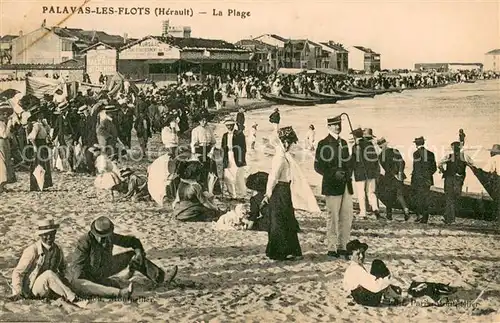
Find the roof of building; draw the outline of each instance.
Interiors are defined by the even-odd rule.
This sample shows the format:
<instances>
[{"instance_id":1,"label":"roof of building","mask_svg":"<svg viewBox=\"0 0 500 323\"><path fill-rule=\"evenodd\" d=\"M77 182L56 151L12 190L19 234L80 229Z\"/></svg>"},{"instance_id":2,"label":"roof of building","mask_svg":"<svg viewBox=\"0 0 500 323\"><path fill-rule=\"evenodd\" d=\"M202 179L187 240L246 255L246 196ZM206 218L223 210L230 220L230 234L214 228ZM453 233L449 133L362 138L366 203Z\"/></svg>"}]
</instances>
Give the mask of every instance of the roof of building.
<instances>
[{"instance_id":1,"label":"roof of building","mask_svg":"<svg viewBox=\"0 0 500 323\"><path fill-rule=\"evenodd\" d=\"M338 52L347 52L345 53L349 52L344 48L342 44L333 42L321 42L320 44L325 46Z\"/></svg>"},{"instance_id":2,"label":"roof of building","mask_svg":"<svg viewBox=\"0 0 500 323\"><path fill-rule=\"evenodd\" d=\"M470 63L450 62L452 63L449 62L445 63L416 63L415 65L434 66L453 65L458 65L471 66L475 66L475 65L479 66L483 66L483 63Z\"/></svg>"},{"instance_id":3,"label":"roof of building","mask_svg":"<svg viewBox=\"0 0 500 323\"><path fill-rule=\"evenodd\" d=\"M9 42L18 37L18 35L5 35L1 37L0 38L0 42Z\"/></svg>"},{"instance_id":4,"label":"roof of building","mask_svg":"<svg viewBox=\"0 0 500 323\"><path fill-rule=\"evenodd\" d=\"M264 34L254 38L255 39L261 38L261 37L265 36L269 36L283 42L287 42L289 40L285 38L275 34Z\"/></svg>"},{"instance_id":5,"label":"roof of building","mask_svg":"<svg viewBox=\"0 0 500 323\"><path fill-rule=\"evenodd\" d=\"M85 30L77 28L67 28L53 27L51 30L57 35L61 37L72 38L79 41L89 44L100 42L110 45L122 45L126 43L125 39L121 36L117 35L112 35L105 33L107 32L92 30Z\"/></svg>"},{"instance_id":6,"label":"roof of building","mask_svg":"<svg viewBox=\"0 0 500 323\"><path fill-rule=\"evenodd\" d=\"M353 47L362 51L366 53L375 54L379 55L380 54L376 52L369 48L368 48L361 46L353 46Z\"/></svg>"},{"instance_id":7,"label":"roof of building","mask_svg":"<svg viewBox=\"0 0 500 323\"><path fill-rule=\"evenodd\" d=\"M256 39L243 39L235 43L235 46L241 47L245 48L250 47L254 50L260 50L275 49L276 47Z\"/></svg>"},{"instance_id":8,"label":"roof of building","mask_svg":"<svg viewBox=\"0 0 500 323\"><path fill-rule=\"evenodd\" d=\"M488 55L500 55L500 49L496 49L492 50L486 53Z\"/></svg>"},{"instance_id":9,"label":"roof of building","mask_svg":"<svg viewBox=\"0 0 500 323\"><path fill-rule=\"evenodd\" d=\"M223 40L210 39L198 38L187 38L167 36L155 36L149 35L133 42L131 42L120 48L120 51L131 47L148 39L155 39L166 44L176 47L182 50L205 50L226 51L230 51L249 52L245 49L239 48L235 45L230 43Z\"/></svg>"}]
</instances>

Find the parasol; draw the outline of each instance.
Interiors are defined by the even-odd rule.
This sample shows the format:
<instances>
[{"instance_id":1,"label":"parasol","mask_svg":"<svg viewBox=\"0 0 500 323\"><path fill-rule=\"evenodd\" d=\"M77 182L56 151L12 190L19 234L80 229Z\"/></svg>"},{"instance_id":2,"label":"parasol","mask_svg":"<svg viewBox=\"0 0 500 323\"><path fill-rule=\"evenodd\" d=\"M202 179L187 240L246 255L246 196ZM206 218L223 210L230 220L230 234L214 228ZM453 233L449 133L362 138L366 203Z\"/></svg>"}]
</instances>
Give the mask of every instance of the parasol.
<instances>
[{"instance_id":1,"label":"parasol","mask_svg":"<svg viewBox=\"0 0 500 323\"><path fill-rule=\"evenodd\" d=\"M12 98L17 94L21 92L19 91L11 88L6 90L0 93L0 97L4 97L6 99L10 99Z\"/></svg>"},{"instance_id":2,"label":"parasol","mask_svg":"<svg viewBox=\"0 0 500 323\"><path fill-rule=\"evenodd\" d=\"M34 169L33 174L39 187L40 191L43 191L44 186L44 182L45 178L44 179L45 174L45 170L39 165Z\"/></svg>"},{"instance_id":3,"label":"parasol","mask_svg":"<svg viewBox=\"0 0 500 323\"><path fill-rule=\"evenodd\" d=\"M166 188L171 178L169 171L168 165L171 157L167 154L165 154L156 159L148 168L148 178L147 182L148 190L152 198L158 205L163 206L163 201L166 194Z\"/></svg>"}]
</instances>

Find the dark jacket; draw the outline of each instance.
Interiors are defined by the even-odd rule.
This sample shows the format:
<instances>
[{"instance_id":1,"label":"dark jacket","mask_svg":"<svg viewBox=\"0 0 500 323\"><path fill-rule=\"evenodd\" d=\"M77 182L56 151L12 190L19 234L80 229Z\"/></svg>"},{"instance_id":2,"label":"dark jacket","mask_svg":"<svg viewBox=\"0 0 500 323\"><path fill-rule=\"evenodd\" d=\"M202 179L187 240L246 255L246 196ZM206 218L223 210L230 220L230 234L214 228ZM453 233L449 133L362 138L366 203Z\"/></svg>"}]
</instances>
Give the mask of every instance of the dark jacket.
<instances>
[{"instance_id":1,"label":"dark jacket","mask_svg":"<svg viewBox=\"0 0 500 323\"><path fill-rule=\"evenodd\" d=\"M393 176L398 175L401 171L403 174L403 180L406 179L406 175L404 174L405 162L401 154L397 149L391 148L387 148L381 152L379 156L379 160L380 164L384 170L386 176Z\"/></svg>"},{"instance_id":2,"label":"dark jacket","mask_svg":"<svg viewBox=\"0 0 500 323\"><path fill-rule=\"evenodd\" d=\"M142 138L150 138L152 137L151 126L149 118L145 116L138 116L135 121L134 124L134 128L136 131L137 137ZM146 121L146 125L144 125L144 121Z\"/></svg>"},{"instance_id":3,"label":"dark jacket","mask_svg":"<svg viewBox=\"0 0 500 323\"><path fill-rule=\"evenodd\" d=\"M373 143L369 140L361 138L358 143L353 146L352 152L352 156L354 168L354 175L355 181L363 181L369 179L375 179L379 177L380 173L380 166L378 160L378 156Z\"/></svg>"},{"instance_id":4,"label":"dark jacket","mask_svg":"<svg viewBox=\"0 0 500 323\"><path fill-rule=\"evenodd\" d=\"M234 155L235 162L237 167L241 167L246 166L246 150L247 152L246 143L246 139L243 133L239 131L233 131L233 137L232 146L233 144L232 152ZM228 167L229 154L228 139L228 132L223 134L221 143L221 147L223 151L223 169Z\"/></svg>"},{"instance_id":5,"label":"dark jacket","mask_svg":"<svg viewBox=\"0 0 500 323\"><path fill-rule=\"evenodd\" d=\"M322 194L328 196L340 196L344 194L346 186L350 194L353 194L353 188L351 179L352 171L352 156L350 156L349 149L346 141L342 139L339 140L330 135L329 135L318 142L318 144L315 157L314 168L316 172L323 176L322 181ZM341 179L337 178L336 173L339 172L343 172Z\"/></svg>"},{"instance_id":6,"label":"dark jacket","mask_svg":"<svg viewBox=\"0 0 500 323\"><path fill-rule=\"evenodd\" d=\"M240 125L244 125L245 123L245 114L242 112L238 112L236 116L236 123Z\"/></svg>"},{"instance_id":7,"label":"dark jacket","mask_svg":"<svg viewBox=\"0 0 500 323\"><path fill-rule=\"evenodd\" d=\"M280 113L275 111L275 112L272 113L269 117L269 121L270 123L279 124L280 122Z\"/></svg>"},{"instance_id":8,"label":"dark jacket","mask_svg":"<svg viewBox=\"0 0 500 323\"><path fill-rule=\"evenodd\" d=\"M100 121L96 128L96 134L99 145L103 146L116 147L117 141L117 130L115 124L111 120L105 119Z\"/></svg>"},{"instance_id":9,"label":"dark jacket","mask_svg":"<svg viewBox=\"0 0 500 323\"><path fill-rule=\"evenodd\" d=\"M73 142L65 142L65 135L71 135L73 140L77 139L77 133L75 130L76 126L75 122L74 117L71 113L67 113L64 117L62 114L58 115L55 120L54 126L53 139L57 138L58 143L61 145L71 145Z\"/></svg>"},{"instance_id":10,"label":"dark jacket","mask_svg":"<svg viewBox=\"0 0 500 323\"><path fill-rule=\"evenodd\" d=\"M466 175L466 167L467 165L465 161L464 162L465 158L461 152L459 155L451 154L447 155L446 168L443 172L443 178L450 177L452 177L456 175L461 175L464 179Z\"/></svg>"},{"instance_id":11,"label":"dark jacket","mask_svg":"<svg viewBox=\"0 0 500 323\"><path fill-rule=\"evenodd\" d=\"M96 282L104 278L104 273L109 271L104 270L112 264L113 246L116 245L126 248L130 248L144 250L140 240L132 236L125 236L115 233L112 234L111 241L105 248L97 241L91 232L89 232L78 240L71 264L69 268L69 274L71 279L85 279Z\"/></svg>"},{"instance_id":12,"label":"dark jacket","mask_svg":"<svg viewBox=\"0 0 500 323\"><path fill-rule=\"evenodd\" d=\"M434 153L428 150L423 147L419 147L413 154L413 166L411 182L411 186L432 186L434 183L433 178L433 174L437 171L437 167Z\"/></svg>"}]
</instances>

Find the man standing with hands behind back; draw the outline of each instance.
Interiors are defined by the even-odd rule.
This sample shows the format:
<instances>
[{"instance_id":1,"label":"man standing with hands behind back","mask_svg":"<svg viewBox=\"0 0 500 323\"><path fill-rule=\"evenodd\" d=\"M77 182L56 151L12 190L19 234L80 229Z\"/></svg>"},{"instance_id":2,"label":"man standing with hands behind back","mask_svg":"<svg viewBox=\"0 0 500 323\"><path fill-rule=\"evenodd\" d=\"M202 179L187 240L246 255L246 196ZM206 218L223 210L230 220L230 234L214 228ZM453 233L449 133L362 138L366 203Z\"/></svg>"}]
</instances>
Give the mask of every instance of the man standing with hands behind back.
<instances>
[{"instance_id":1,"label":"man standing with hands behind back","mask_svg":"<svg viewBox=\"0 0 500 323\"><path fill-rule=\"evenodd\" d=\"M325 195L326 205L328 211L327 220L327 238L328 256L338 258L341 256L348 257L346 246L350 238L350 234L353 216L353 204L352 200L353 188L351 180L352 168L352 163L347 142L343 139L339 137L342 129L341 124L341 116L327 119L328 130L329 134L319 142L316 149L314 167L316 172L323 176L322 181L322 194Z\"/></svg>"}]
</instances>

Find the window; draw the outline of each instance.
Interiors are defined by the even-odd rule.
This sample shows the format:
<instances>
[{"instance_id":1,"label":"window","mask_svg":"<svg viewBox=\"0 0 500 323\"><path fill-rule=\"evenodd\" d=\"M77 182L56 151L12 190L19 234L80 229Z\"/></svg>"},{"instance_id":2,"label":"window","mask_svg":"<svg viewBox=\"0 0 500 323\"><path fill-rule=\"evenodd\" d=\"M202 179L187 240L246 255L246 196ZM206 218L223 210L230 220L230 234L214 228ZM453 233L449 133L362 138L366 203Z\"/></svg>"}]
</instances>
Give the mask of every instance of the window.
<instances>
[{"instance_id":1,"label":"window","mask_svg":"<svg viewBox=\"0 0 500 323\"><path fill-rule=\"evenodd\" d=\"M164 56L164 53L162 52L158 52L157 55L160 56Z\"/></svg>"},{"instance_id":2,"label":"window","mask_svg":"<svg viewBox=\"0 0 500 323\"><path fill-rule=\"evenodd\" d=\"M62 43L62 51L72 51L72 42L66 41L63 40Z\"/></svg>"}]
</instances>

